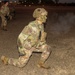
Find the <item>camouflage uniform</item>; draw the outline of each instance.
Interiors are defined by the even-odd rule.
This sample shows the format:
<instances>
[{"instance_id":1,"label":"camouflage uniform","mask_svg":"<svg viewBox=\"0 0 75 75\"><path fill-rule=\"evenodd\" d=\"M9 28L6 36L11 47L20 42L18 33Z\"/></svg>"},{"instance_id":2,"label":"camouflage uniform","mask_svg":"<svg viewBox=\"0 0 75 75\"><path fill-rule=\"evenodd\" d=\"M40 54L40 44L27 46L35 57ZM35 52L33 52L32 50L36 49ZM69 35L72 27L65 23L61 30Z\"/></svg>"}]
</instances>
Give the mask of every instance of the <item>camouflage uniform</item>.
<instances>
[{"instance_id":1,"label":"camouflage uniform","mask_svg":"<svg viewBox=\"0 0 75 75\"><path fill-rule=\"evenodd\" d=\"M1 7L0 11L0 15L2 20L1 28L5 30L6 30L7 23L6 16L5 18L6 14L8 17L10 10L9 12L9 7L7 6L5 6L5 4Z\"/></svg>"},{"instance_id":2,"label":"camouflage uniform","mask_svg":"<svg viewBox=\"0 0 75 75\"><path fill-rule=\"evenodd\" d=\"M21 67L25 66L29 59L32 54L32 52L42 52L41 57L39 62L39 66L41 66L43 63L44 65L44 63L49 56L50 52L50 48L49 45L46 44L46 39L45 41L46 36L46 32L44 32L44 28L43 23L42 21L41 25L38 21L38 19L37 19L36 20L31 22L26 26L25 27L22 31L18 37L17 43L19 52L21 55L24 55L22 56L21 56L17 59L12 58L8 58L8 65L9 64L16 66ZM47 11L45 9L41 8L37 8L37 10L39 9L43 11L44 10L47 14ZM33 16L35 18L35 13L36 11L34 11ZM4 58L6 57L3 57L2 60L7 60L7 59ZM47 19L45 15L44 14L44 19ZM44 21L46 20L41 20L41 19L40 20L46 22ZM40 15L42 13L41 11ZM38 18L37 16L36 19L37 17Z\"/></svg>"}]
</instances>

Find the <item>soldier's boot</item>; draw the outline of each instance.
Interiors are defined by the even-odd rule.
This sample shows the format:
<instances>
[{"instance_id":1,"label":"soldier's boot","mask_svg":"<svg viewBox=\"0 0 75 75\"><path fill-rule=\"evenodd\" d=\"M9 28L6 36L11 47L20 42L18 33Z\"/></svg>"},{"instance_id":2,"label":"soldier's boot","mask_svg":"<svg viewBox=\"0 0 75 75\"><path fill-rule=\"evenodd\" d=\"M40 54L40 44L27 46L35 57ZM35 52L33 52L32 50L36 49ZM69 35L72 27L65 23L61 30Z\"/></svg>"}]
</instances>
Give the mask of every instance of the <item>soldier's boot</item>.
<instances>
[{"instance_id":1,"label":"soldier's boot","mask_svg":"<svg viewBox=\"0 0 75 75\"><path fill-rule=\"evenodd\" d=\"M50 66L44 65L46 64L42 61L40 61L37 66L40 68L49 69L50 69Z\"/></svg>"},{"instance_id":2,"label":"soldier's boot","mask_svg":"<svg viewBox=\"0 0 75 75\"><path fill-rule=\"evenodd\" d=\"M7 31L7 27L5 25L3 28L4 31Z\"/></svg>"},{"instance_id":3,"label":"soldier's boot","mask_svg":"<svg viewBox=\"0 0 75 75\"><path fill-rule=\"evenodd\" d=\"M2 59L3 64L8 65L8 62L9 58L4 56L1 56L1 61Z\"/></svg>"}]
</instances>

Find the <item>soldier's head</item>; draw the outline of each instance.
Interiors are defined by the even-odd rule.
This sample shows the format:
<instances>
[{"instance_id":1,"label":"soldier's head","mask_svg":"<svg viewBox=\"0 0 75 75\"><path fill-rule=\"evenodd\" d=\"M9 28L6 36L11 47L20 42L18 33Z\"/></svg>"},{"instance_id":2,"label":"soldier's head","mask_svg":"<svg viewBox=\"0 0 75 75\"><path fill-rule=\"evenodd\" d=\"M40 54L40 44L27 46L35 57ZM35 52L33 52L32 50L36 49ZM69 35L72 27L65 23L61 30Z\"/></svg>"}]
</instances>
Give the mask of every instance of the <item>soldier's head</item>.
<instances>
[{"instance_id":1,"label":"soldier's head","mask_svg":"<svg viewBox=\"0 0 75 75\"><path fill-rule=\"evenodd\" d=\"M4 1L4 5L7 6L8 6L9 2L8 1Z\"/></svg>"},{"instance_id":2,"label":"soldier's head","mask_svg":"<svg viewBox=\"0 0 75 75\"><path fill-rule=\"evenodd\" d=\"M34 10L33 15L34 18L42 22L43 23L45 23L47 18L48 12L43 8L38 8Z\"/></svg>"}]
</instances>

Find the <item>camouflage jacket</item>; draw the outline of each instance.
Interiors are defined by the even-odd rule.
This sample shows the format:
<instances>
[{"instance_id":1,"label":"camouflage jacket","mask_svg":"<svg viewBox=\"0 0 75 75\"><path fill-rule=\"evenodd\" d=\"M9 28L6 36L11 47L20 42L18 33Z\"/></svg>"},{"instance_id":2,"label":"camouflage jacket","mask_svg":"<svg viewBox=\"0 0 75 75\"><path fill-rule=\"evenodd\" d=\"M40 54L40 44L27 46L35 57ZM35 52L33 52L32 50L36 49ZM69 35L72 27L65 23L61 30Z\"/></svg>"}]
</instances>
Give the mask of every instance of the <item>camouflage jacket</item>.
<instances>
[{"instance_id":1,"label":"camouflage jacket","mask_svg":"<svg viewBox=\"0 0 75 75\"><path fill-rule=\"evenodd\" d=\"M0 10L0 14L1 12L5 17L7 15L8 16L10 12L9 9L9 7L4 5L3 5Z\"/></svg>"},{"instance_id":2,"label":"camouflage jacket","mask_svg":"<svg viewBox=\"0 0 75 75\"><path fill-rule=\"evenodd\" d=\"M39 24L38 23L37 21L33 21L31 22L26 26L25 27L22 31L19 36L20 41L21 39L22 44L24 40L25 42L24 43L28 43L26 41L31 42L31 44L30 42L31 46L33 46L37 44L39 42L41 35L44 31L44 26Z\"/></svg>"}]
</instances>

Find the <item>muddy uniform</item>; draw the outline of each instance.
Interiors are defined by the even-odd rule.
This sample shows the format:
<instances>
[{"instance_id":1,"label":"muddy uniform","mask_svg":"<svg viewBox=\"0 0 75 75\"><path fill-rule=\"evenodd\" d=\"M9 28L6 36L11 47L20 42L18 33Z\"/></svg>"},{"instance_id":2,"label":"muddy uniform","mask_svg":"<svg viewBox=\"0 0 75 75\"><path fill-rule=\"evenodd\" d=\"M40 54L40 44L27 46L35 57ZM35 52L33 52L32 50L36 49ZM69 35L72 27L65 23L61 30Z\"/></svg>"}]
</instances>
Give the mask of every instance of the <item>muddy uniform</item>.
<instances>
[{"instance_id":1,"label":"muddy uniform","mask_svg":"<svg viewBox=\"0 0 75 75\"><path fill-rule=\"evenodd\" d=\"M9 13L9 7L4 5L3 5L0 10L0 14L2 21L1 27L4 29L6 29L7 23L6 16L5 18L6 14L8 17Z\"/></svg>"}]
</instances>

